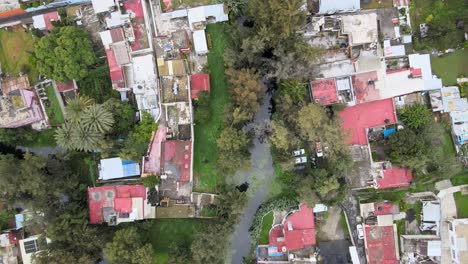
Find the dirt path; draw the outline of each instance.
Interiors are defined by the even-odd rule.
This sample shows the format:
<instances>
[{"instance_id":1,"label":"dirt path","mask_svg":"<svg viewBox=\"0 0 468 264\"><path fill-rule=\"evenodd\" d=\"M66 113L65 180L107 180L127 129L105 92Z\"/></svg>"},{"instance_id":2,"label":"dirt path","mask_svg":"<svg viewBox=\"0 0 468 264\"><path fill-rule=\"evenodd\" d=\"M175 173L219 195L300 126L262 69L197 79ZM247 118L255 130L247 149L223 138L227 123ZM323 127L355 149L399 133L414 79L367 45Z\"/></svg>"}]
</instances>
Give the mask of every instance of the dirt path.
<instances>
[{"instance_id":1,"label":"dirt path","mask_svg":"<svg viewBox=\"0 0 468 264\"><path fill-rule=\"evenodd\" d=\"M327 240L344 240L345 238L345 234L343 229L343 225L341 223L341 213L342 211L340 207L334 206L336 207L329 208L329 215L327 219L325 220L325 224L321 226L320 231L321 231L322 239Z\"/></svg>"}]
</instances>

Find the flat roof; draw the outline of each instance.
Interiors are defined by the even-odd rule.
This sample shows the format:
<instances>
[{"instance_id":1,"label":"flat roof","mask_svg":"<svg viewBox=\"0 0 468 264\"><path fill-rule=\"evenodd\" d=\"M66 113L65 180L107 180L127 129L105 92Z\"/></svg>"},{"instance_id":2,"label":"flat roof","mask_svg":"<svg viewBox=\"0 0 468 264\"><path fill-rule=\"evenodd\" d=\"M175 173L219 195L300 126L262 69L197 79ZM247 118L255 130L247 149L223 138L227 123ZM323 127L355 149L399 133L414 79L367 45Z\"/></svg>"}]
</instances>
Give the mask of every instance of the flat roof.
<instances>
[{"instance_id":1,"label":"flat roof","mask_svg":"<svg viewBox=\"0 0 468 264\"><path fill-rule=\"evenodd\" d=\"M94 187L88 188L88 200L90 223L93 224L97 224L101 223L105 221L104 216L104 211L109 209L111 210L115 210L115 200L117 200L117 209L129 209L124 205L129 202L121 199L137 198L141 198L143 202L146 198L146 188L142 185L119 185L115 186L106 186Z\"/></svg>"},{"instance_id":2,"label":"flat roof","mask_svg":"<svg viewBox=\"0 0 468 264\"><path fill-rule=\"evenodd\" d=\"M144 11L142 5L143 4L141 0L131 0L127 1L122 1L123 6L127 11L132 13L132 18L131 20L134 32L135 42L131 43L131 47L132 51L136 51L148 48L149 47L149 43L147 31L145 21Z\"/></svg>"},{"instance_id":3,"label":"flat roof","mask_svg":"<svg viewBox=\"0 0 468 264\"><path fill-rule=\"evenodd\" d=\"M365 225L364 229L365 237L365 244L368 261L369 264L396 264L400 263L399 258L397 255L398 250L397 249L398 245L395 239L394 225L388 226L371 226Z\"/></svg>"},{"instance_id":4,"label":"flat roof","mask_svg":"<svg viewBox=\"0 0 468 264\"><path fill-rule=\"evenodd\" d=\"M422 204L422 221L435 222L439 222L441 218L441 207L439 202L437 201L423 201Z\"/></svg>"},{"instance_id":5,"label":"flat roof","mask_svg":"<svg viewBox=\"0 0 468 264\"><path fill-rule=\"evenodd\" d=\"M342 15L342 29L343 33L349 35L349 42L350 46L359 45L378 41L377 20L377 15L374 11L373 13L364 13L348 15Z\"/></svg>"},{"instance_id":6,"label":"flat roof","mask_svg":"<svg viewBox=\"0 0 468 264\"><path fill-rule=\"evenodd\" d=\"M419 68L422 70L422 78L425 79L432 79L432 74L430 56L429 54L411 54L409 55L408 56L410 68L411 67L416 69Z\"/></svg>"},{"instance_id":7,"label":"flat roof","mask_svg":"<svg viewBox=\"0 0 468 264\"><path fill-rule=\"evenodd\" d=\"M384 48L384 55L386 58L393 57L400 57L405 56L406 52L405 51L405 46L403 45L398 45L394 46L389 46Z\"/></svg>"},{"instance_id":8,"label":"flat roof","mask_svg":"<svg viewBox=\"0 0 468 264\"><path fill-rule=\"evenodd\" d=\"M310 84L313 100L321 105L329 105L338 102L337 87L337 85L335 79L322 79L324 80L319 80L311 81Z\"/></svg>"},{"instance_id":9,"label":"flat roof","mask_svg":"<svg viewBox=\"0 0 468 264\"><path fill-rule=\"evenodd\" d=\"M192 30L194 29L193 24L195 23L202 22L206 21L206 18L210 17L214 18L216 22L221 22L230 20L229 19L228 15L225 11L224 4L216 4L214 5L206 5L188 9L188 13L187 13L189 25L191 30ZM184 15L182 12L180 15Z\"/></svg>"},{"instance_id":10,"label":"flat roof","mask_svg":"<svg viewBox=\"0 0 468 264\"><path fill-rule=\"evenodd\" d=\"M375 101L382 99L387 98L387 97L382 98L380 93L382 92L376 87L376 83L380 81L377 71L372 71L370 72L360 73L352 76L352 83L354 91L355 98L357 104L365 103Z\"/></svg>"},{"instance_id":11,"label":"flat roof","mask_svg":"<svg viewBox=\"0 0 468 264\"><path fill-rule=\"evenodd\" d=\"M150 142L147 156L144 159L142 177L146 176L148 174L161 174L161 146L164 141L166 141L166 136L167 128L162 125L159 125L158 130L152 134L152 137Z\"/></svg>"},{"instance_id":12,"label":"flat roof","mask_svg":"<svg viewBox=\"0 0 468 264\"><path fill-rule=\"evenodd\" d=\"M347 1L339 0L320 0L319 3L319 13L322 14L333 13L342 11L359 10L360 8L360 0L345 0Z\"/></svg>"},{"instance_id":13,"label":"flat roof","mask_svg":"<svg viewBox=\"0 0 468 264\"><path fill-rule=\"evenodd\" d=\"M96 14L109 11L111 7L115 6L115 4L114 0L92 0L92 4L94 11Z\"/></svg>"},{"instance_id":14,"label":"flat roof","mask_svg":"<svg viewBox=\"0 0 468 264\"><path fill-rule=\"evenodd\" d=\"M396 122L395 111L392 99L383 99L385 100L376 101L345 108L340 114L341 119L343 120L342 124L342 128L346 131L350 133L347 143L353 145L367 145L368 143L366 129L387 124L384 120L388 120L388 124L392 124Z\"/></svg>"},{"instance_id":15,"label":"flat roof","mask_svg":"<svg viewBox=\"0 0 468 264\"><path fill-rule=\"evenodd\" d=\"M381 215L396 214L400 213L399 207L396 205L391 204L393 203L387 202L378 202L374 203L374 214L377 215Z\"/></svg>"},{"instance_id":16,"label":"flat roof","mask_svg":"<svg viewBox=\"0 0 468 264\"><path fill-rule=\"evenodd\" d=\"M162 143L163 162L160 162L163 164L165 173L170 173L175 175L178 181L186 182L187 181L191 181L191 173L192 145L192 141L183 141L169 140Z\"/></svg>"},{"instance_id":17,"label":"flat roof","mask_svg":"<svg viewBox=\"0 0 468 264\"><path fill-rule=\"evenodd\" d=\"M203 74L195 74L191 75L190 79L191 89L191 97L192 99L196 99L198 97L198 93L204 91L210 92L210 76L209 74L205 74L201 73Z\"/></svg>"},{"instance_id":18,"label":"flat roof","mask_svg":"<svg viewBox=\"0 0 468 264\"><path fill-rule=\"evenodd\" d=\"M195 52L198 54L205 54L208 52L208 48L206 38L205 31L203 30L196 30L194 31L193 32L193 39Z\"/></svg>"},{"instance_id":19,"label":"flat roof","mask_svg":"<svg viewBox=\"0 0 468 264\"><path fill-rule=\"evenodd\" d=\"M413 179L412 173L410 169L397 167L398 166L394 166L390 169L384 170L383 173L383 178L378 178L376 181L378 190L379 189L391 188L402 187L406 187L410 185L410 183Z\"/></svg>"},{"instance_id":20,"label":"flat roof","mask_svg":"<svg viewBox=\"0 0 468 264\"><path fill-rule=\"evenodd\" d=\"M100 160L99 177L100 180L109 180L123 178L127 177L140 175L140 170L138 162L122 160L118 157L114 158L104 159Z\"/></svg>"}]
</instances>

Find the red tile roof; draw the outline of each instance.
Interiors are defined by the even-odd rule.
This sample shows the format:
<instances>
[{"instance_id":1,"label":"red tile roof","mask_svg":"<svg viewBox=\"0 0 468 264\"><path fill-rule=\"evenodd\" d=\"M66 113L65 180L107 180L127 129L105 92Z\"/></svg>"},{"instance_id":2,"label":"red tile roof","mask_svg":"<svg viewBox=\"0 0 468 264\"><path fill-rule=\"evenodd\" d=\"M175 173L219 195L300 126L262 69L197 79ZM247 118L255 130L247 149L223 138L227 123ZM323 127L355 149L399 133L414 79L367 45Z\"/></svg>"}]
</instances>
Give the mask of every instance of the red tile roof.
<instances>
[{"instance_id":1,"label":"red tile roof","mask_svg":"<svg viewBox=\"0 0 468 264\"><path fill-rule=\"evenodd\" d=\"M378 81L378 76L376 71L371 72L361 73L352 76L352 82L357 105L358 104L375 101L380 99L380 92L376 89L374 84L370 81Z\"/></svg>"},{"instance_id":2,"label":"red tile roof","mask_svg":"<svg viewBox=\"0 0 468 264\"><path fill-rule=\"evenodd\" d=\"M176 176L179 181L190 181L191 177L190 178L191 155L192 141L172 141L167 141L162 143L163 161L161 164L164 164L164 170L171 170Z\"/></svg>"},{"instance_id":3,"label":"red tile roof","mask_svg":"<svg viewBox=\"0 0 468 264\"><path fill-rule=\"evenodd\" d=\"M400 212L399 207L388 202L377 202L379 203L374 203L374 214L376 215L380 215L397 214Z\"/></svg>"},{"instance_id":4,"label":"red tile roof","mask_svg":"<svg viewBox=\"0 0 468 264\"><path fill-rule=\"evenodd\" d=\"M144 160L143 169L143 174L161 174L161 160L162 142L166 141L166 136L167 128L162 125L159 125L158 130L152 136L147 156Z\"/></svg>"},{"instance_id":5,"label":"red tile roof","mask_svg":"<svg viewBox=\"0 0 468 264\"><path fill-rule=\"evenodd\" d=\"M52 21L56 21L60 20L60 19L59 15L57 11L53 11L55 12L51 12L43 14L44 19L46 26L47 29L50 30L53 28Z\"/></svg>"},{"instance_id":6,"label":"red tile roof","mask_svg":"<svg viewBox=\"0 0 468 264\"><path fill-rule=\"evenodd\" d=\"M121 185L119 186L105 186L88 188L88 195L89 215L91 224L96 224L104 222L103 215L103 208L112 208L116 211L122 213L131 211L131 198L138 197L146 199L146 188L142 185ZM130 206L127 204L130 200Z\"/></svg>"},{"instance_id":7,"label":"red tile roof","mask_svg":"<svg viewBox=\"0 0 468 264\"><path fill-rule=\"evenodd\" d=\"M338 102L337 87L335 79L325 79L323 80L318 80L312 81L310 82L311 92L314 100L318 102L319 104L324 105L329 105Z\"/></svg>"},{"instance_id":8,"label":"red tile roof","mask_svg":"<svg viewBox=\"0 0 468 264\"><path fill-rule=\"evenodd\" d=\"M350 107L348 107L340 113L342 121L343 119L342 126L344 130L350 133L347 143L353 145L368 145L366 130L368 128L382 125L386 125L385 120L388 119L390 124L394 123L396 122L395 111L392 98L358 105Z\"/></svg>"},{"instance_id":9,"label":"red tile roof","mask_svg":"<svg viewBox=\"0 0 468 264\"><path fill-rule=\"evenodd\" d=\"M141 42L147 42L147 38L146 34L147 34L145 27L145 21L143 9L141 0L128 0L126 1L122 1L123 6L127 11L132 13L132 25L134 30L135 40L131 45L132 51L140 50L145 48Z\"/></svg>"},{"instance_id":10,"label":"red tile roof","mask_svg":"<svg viewBox=\"0 0 468 264\"><path fill-rule=\"evenodd\" d=\"M413 179L412 173L410 169L393 166L392 169L384 170L384 177L382 178L377 179L377 188L380 189L400 187L406 187L410 185L410 183Z\"/></svg>"},{"instance_id":11,"label":"red tile roof","mask_svg":"<svg viewBox=\"0 0 468 264\"><path fill-rule=\"evenodd\" d=\"M269 247L277 247L279 252L298 250L316 245L314 215L313 210L305 204L301 204L299 209L288 216L284 219L282 224L276 226L270 230L269 239Z\"/></svg>"},{"instance_id":12,"label":"red tile roof","mask_svg":"<svg viewBox=\"0 0 468 264\"><path fill-rule=\"evenodd\" d=\"M397 245L394 239L395 238L394 234L393 225L389 226L365 226L365 240L366 252L369 264L396 264L400 263L396 255L397 249Z\"/></svg>"},{"instance_id":13,"label":"red tile roof","mask_svg":"<svg viewBox=\"0 0 468 264\"><path fill-rule=\"evenodd\" d=\"M15 10L3 11L5 12L0 12L0 18L5 18L15 16L22 14L24 14L27 12L21 9L13 9Z\"/></svg>"},{"instance_id":14,"label":"red tile roof","mask_svg":"<svg viewBox=\"0 0 468 264\"><path fill-rule=\"evenodd\" d=\"M204 91L210 91L210 78L209 74L195 74L191 76L191 97L192 99L196 99L198 95L199 92Z\"/></svg>"},{"instance_id":15,"label":"red tile roof","mask_svg":"<svg viewBox=\"0 0 468 264\"><path fill-rule=\"evenodd\" d=\"M69 83L62 83L56 82L56 85L59 92L63 92L71 90L74 90L75 88L74 82L72 81L67 82Z\"/></svg>"},{"instance_id":16,"label":"red tile roof","mask_svg":"<svg viewBox=\"0 0 468 264\"><path fill-rule=\"evenodd\" d=\"M122 69L117 63L115 55L112 49L106 49L106 53L110 71L111 81L114 89L123 88L125 87L124 75Z\"/></svg>"},{"instance_id":17,"label":"red tile roof","mask_svg":"<svg viewBox=\"0 0 468 264\"><path fill-rule=\"evenodd\" d=\"M114 28L110 30L110 33L112 40L113 43L117 42L122 41L125 39L123 29L122 27L117 27L119 28Z\"/></svg>"}]
</instances>

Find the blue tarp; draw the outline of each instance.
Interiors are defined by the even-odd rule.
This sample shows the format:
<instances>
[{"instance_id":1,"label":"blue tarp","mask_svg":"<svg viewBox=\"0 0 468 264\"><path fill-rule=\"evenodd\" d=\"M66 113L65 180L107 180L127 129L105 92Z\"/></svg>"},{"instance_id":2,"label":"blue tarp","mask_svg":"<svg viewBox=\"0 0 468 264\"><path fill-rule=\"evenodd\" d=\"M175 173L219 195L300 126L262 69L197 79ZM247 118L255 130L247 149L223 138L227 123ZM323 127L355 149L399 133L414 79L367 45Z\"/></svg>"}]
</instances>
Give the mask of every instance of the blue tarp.
<instances>
[{"instance_id":1,"label":"blue tarp","mask_svg":"<svg viewBox=\"0 0 468 264\"><path fill-rule=\"evenodd\" d=\"M123 160L122 159L123 175L125 177L126 177L138 175L140 174L139 164L133 161Z\"/></svg>"},{"instance_id":2,"label":"blue tarp","mask_svg":"<svg viewBox=\"0 0 468 264\"><path fill-rule=\"evenodd\" d=\"M384 138L387 138L391 135L396 132L396 128L392 128L388 129L385 129L384 132Z\"/></svg>"}]
</instances>

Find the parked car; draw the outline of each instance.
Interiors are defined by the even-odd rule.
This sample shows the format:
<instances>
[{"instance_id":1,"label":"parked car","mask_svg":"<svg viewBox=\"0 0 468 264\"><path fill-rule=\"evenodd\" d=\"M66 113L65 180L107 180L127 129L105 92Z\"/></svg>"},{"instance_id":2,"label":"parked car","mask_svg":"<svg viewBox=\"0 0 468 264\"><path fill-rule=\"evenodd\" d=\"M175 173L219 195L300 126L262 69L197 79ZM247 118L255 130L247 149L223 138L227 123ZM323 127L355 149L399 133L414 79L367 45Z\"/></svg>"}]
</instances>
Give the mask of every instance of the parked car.
<instances>
[{"instance_id":1,"label":"parked car","mask_svg":"<svg viewBox=\"0 0 468 264\"><path fill-rule=\"evenodd\" d=\"M305 150L303 149L297 149L299 150L294 150L292 153L293 156L295 157L300 156L305 154Z\"/></svg>"},{"instance_id":2,"label":"parked car","mask_svg":"<svg viewBox=\"0 0 468 264\"><path fill-rule=\"evenodd\" d=\"M299 164L306 163L307 161L307 157L303 156L304 157L297 157L295 160L295 164Z\"/></svg>"},{"instance_id":3,"label":"parked car","mask_svg":"<svg viewBox=\"0 0 468 264\"><path fill-rule=\"evenodd\" d=\"M357 224L356 229L357 227L357 232L359 240L360 239L364 239L364 233L363 226L361 224Z\"/></svg>"}]
</instances>

